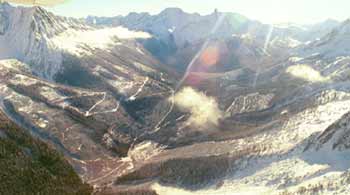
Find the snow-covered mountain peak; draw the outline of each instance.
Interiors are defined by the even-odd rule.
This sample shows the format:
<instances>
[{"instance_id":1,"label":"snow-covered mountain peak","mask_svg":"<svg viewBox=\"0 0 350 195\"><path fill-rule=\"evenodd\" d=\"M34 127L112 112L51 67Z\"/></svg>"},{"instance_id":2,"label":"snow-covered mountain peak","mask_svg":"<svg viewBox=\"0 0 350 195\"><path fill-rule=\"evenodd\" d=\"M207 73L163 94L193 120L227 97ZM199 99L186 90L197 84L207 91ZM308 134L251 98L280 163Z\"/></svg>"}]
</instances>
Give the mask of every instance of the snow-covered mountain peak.
<instances>
[{"instance_id":1,"label":"snow-covered mountain peak","mask_svg":"<svg viewBox=\"0 0 350 195\"><path fill-rule=\"evenodd\" d=\"M61 63L62 59L61 53L56 51L54 45L51 44L50 39L55 36L65 31L70 28L88 28L77 20L68 18L58 17L51 13L40 7L30 7L12 6L6 3L0 5L0 18L2 18L0 25L0 51L0 59L5 59L14 58L31 65L36 64L32 68L36 74L48 79L52 79L53 75L57 72Z\"/></svg>"},{"instance_id":2,"label":"snow-covered mountain peak","mask_svg":"<svg viewBox=\"0 0 350 195\"><path fill-rule=\"evenodd\" d=\"M172 8L167 8L162 11L159 15L173 15L173 16L175 15L186 14L183 10L179 8L174 7Z\"/></svg>"},{"instance_id":3,"label":"snow-covered mountain peak","mask_svg":"<svg viewBox=\"0 0 350 195\"><path fill-rule=\"evenodd\" d=\"M7 3L2 3L0 6L0 36L9 38L18 39L25 39L29 36L34 36L37 40L41 37L50 38L70 28L81 28L88 29L88 27L78 20L72 18L58 17L42 8L37 6L31 7L20 7L22 6L14 7Z\"/></svg>"},{"instance_id":4,"label":"snow-covered mountain peak","mask_svg":"<svg viewBox=\"0 0 350 195\"><path fill-rule=\"evenodd\" d=\"M98 49L106 49L111 46L115 46L119 40L124 39L149 38L151 36L147 33L130 31L128 29L120 27L108 28L97 27L86 24L84 20L57 16L40 7L15 7L5 3L0 5L0 59L9 59L14 58L31 65L33 72L43 78L53 80L54 76L61 70L64 59L63 55L66 53L76 56L85 55L91 55L93 50Z\"/></svg>"}]
</instances>

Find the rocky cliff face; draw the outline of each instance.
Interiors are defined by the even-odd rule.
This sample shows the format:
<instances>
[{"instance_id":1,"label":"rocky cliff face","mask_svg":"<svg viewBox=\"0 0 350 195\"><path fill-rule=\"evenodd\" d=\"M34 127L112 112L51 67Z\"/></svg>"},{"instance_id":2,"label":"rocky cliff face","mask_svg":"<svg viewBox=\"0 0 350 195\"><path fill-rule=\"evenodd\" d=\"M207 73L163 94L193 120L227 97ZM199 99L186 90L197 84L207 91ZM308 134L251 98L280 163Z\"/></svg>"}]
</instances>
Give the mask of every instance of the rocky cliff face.
<instances>
[{"instance_id":1,"label":"rocky cliff face","mask_svg":"<svg viewBox=\"0 0 350 195\"><path fill-rule=\"evenodd\" d=\"M64 67L66 63L71 63L70 55L82 57L91 55L99 49L112 49L117 45L121 45L121 40L129 40L137 38L149 38L148 33L137 32L133 32L123 28L95 28L86 24L82 21L75 19L56 16L42 8L38 7L13 7L5 2L0 5L1 27L0 42L2 46L0 52L0 59L15 58L30 65L33 73L43 78L54 81L58 73L62 73L66 67ZM143 53L140 49L139 53Z\"/></svg>"},{"instance_id":2,"label":"rocky cliff face","mask_svg":"<svg viewBox=\"0 0 350 195\"><path fill-rule=\"evenodd\" d=\"M2 3L0 6L1 18L1 28L0 43L2 44L0 59L13 58L17 58L29 64L37 64L31 69L37 74L49 79L52 79L54 74L55 74L59 71L62 61L62 57L61 53L55 50L55 46L50 41L50 39L67 29L76 26L80 23L75 20L71 20L55 17L54 15L39 7L21 8L15 8L6 3Z\"/></svg>"}]
</instances>

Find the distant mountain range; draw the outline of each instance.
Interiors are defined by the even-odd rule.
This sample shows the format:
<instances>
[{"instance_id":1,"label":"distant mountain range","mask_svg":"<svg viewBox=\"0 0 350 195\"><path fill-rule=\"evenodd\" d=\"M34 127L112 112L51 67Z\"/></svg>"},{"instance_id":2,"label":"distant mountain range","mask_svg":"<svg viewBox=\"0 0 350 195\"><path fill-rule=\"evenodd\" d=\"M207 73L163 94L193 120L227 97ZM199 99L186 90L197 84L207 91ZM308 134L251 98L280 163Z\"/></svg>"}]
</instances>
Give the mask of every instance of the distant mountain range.
<instances>
[{"instance_id":1,"label":"distant mountain range","mask_svg":"<svg viewBox=\"0 0 350 195\"><path fill-rule=\"evenodd\" d=\"M153 35L153 38L143 42L144 46L155 56L163 62L174 66L180 70L185 68L183 64L189 64L190 59L185 60L191 50L198 51L198 45L210 39L231 41L238 37L246 39L249 38L255 42L259 47L263 47L270 30L271 32L270 39L271 43L271 47L294 47L302 43L315 40L324 36L341 23L330 19L323 22L312 25L297 25L289 24L271 25L252 20L246 17L236 13L230 13L214 12L209 15L190 14L185 12L178 8L169 8L156 15L151 15L147 13L131 13L125 16L109 17L99 17L89 16L86 20L88 24L99 26L123 26L129 29L147 32Z\"/></svg>"}]
</instances>

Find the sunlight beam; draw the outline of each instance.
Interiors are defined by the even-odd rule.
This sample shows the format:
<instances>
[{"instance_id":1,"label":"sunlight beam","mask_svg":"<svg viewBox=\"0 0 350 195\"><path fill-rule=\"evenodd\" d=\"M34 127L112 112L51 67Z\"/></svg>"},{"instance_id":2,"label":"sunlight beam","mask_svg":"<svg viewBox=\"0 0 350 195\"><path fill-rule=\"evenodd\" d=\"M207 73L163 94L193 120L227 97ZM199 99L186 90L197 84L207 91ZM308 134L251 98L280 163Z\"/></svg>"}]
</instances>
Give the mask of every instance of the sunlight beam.
<instances>
[{"instance_id":1,"label":"sunlight beam","mask_svg":"<svg viewBox=\"0 0 350 195\"><path fill-rule=\"evenodd\" d=\"M190 73L192 68L195 63L206 49L208 46L211 40L211 36L216 32L221 25L226 16L226 14L224 13L222 13L216 22L210 33L210 35L204 43L201 48L196 54L191 61L187 67L186 71L184 75L177 85L175 89L175 91L179 91L178 90L182 85L183 83Z\"/></svg>"}]
</instances>

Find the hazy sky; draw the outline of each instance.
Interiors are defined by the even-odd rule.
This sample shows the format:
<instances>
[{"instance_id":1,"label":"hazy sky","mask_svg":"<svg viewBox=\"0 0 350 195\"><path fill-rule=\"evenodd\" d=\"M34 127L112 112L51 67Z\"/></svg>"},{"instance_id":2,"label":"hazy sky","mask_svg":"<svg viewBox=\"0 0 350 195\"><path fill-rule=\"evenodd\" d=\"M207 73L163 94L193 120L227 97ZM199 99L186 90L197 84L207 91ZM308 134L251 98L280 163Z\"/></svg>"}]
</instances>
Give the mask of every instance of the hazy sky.
<instances>
[{"instance_id":1,"label":"hazy sky","mask_svg":"<svg viewBox=\"0 0 350 195\"><path fill-rule=\"evenodd\" d=\"M65 3L49 9L54 12L61 15L77 17L84 17L88 15L109 16L124 15L132 11L139 12L149 12L155 14L168 7L178 7L188 12L197 12L203 14L207 14L213 12L216 7L221 11L226 11L239 13L253 19L256 19L266 23L282 23L286 22L305 23L312 23L321 21L330 18L339 20L343 20L350 17L350 0L69 0Z\"/></svg>"}]
</instances>

